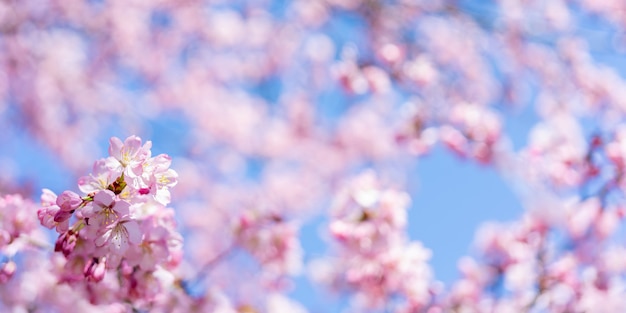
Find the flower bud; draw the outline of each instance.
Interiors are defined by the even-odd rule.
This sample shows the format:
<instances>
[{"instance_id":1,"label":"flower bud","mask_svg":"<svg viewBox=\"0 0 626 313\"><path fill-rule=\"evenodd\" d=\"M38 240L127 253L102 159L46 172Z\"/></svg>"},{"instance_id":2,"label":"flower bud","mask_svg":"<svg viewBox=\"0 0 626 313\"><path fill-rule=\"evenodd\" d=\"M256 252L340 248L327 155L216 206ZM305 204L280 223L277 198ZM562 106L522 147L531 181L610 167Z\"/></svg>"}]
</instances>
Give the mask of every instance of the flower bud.
<instances>
[{"instance_id":1,"label":"flower bud","mask_svg":"<svg viewBox=\"0 0 626 313\"><path fill-rule=\"evenodd\" d=\"M85 278L89 281L100 282L104 278L106 270L105 266L106 264L106 259L99 260L98 258L93 258L86 263L83 272Z\"/></svg>"},{"instance_id":2,"label":"flower bud","mask_svg":"<svg viewBox=\"0 0 626 313\"><path fill-rule=\"evenodd\" d=\"M81 204L83 200L81 199L79 195L73 192L68 190L69 191L65 191L60 195L58 196L56 200L56 204L60 207L62 211L70 212L78 208Z\"/></svg>"},{"instance_id":3,"label":"flower bud","mask_svg":"<svg viewBox=\"0 0 626 313\"><path fill-rule=\"evenodd\" d=\"M57 240L55 244L55 251L59 253L59 251L63 253L65 257L68 257L73 251L75 247L78 238L76 233L72 230L68 230L60 235Z\"/></svg>"}]
</instances>

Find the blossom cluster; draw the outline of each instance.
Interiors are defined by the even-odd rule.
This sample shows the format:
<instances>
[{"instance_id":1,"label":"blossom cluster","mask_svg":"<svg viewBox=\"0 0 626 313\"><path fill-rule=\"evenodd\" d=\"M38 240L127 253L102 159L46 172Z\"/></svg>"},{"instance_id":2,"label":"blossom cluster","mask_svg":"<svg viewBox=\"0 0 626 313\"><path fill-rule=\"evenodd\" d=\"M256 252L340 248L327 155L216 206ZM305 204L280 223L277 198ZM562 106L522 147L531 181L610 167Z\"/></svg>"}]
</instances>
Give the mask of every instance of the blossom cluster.
<instances>
[{"instance_id":1,"label":"blossom cluster","mask_svg":"<svg viewBox=\"0 0 626 313\"><path fill-rule=\"evenodd\" d=\"M413 312L426 309L431 305L438 287L432 278L432 272L428 263L431 252L418 241L408 242L405 233L405 228L407 221L407 210L410 198L406 193L382 185L373 171L367 171L347 183L335 196L332 208L329 229L332 239L338 246L339 254L335 259L321 260L313 265L315 278L338 288L346 288L355 293L355 300L361 308L368 309L382 308L392 297L399 300L394 305L396 312Z\"/></svg>"},{"instance_id":2,"label":"blossom cluster","mask_svg":"<svg viewBox=\"0 0 626 313\"><path fill-rule=\"evenodd\" d=\"M626 269L624 258L626 251L623 246L603 240L616 227L611 227L602 216L614 215L614 209L606 209L606 213L599 213L597 218L587 215L585 219L576 221L577 216L569 216L565 225L554 225L540 212L526 213L520 221L506 224L496 223L485 224L478 233L477 245L481 258L477 260L468 256L459 261L460 278L453 285L446 297L446 306L461 312L618 312L626 310L626 302L623 296L626 285L619 277ZM564 208L575 215L581 215L598 205L597 199L592 199ZM565 249L556 244L557 234L568 242L569 247Z\"/></svg>"},{"instance_id":3,"label":"blossom cluster","mask_svg":"<svg viewBox=\"0 0 626 313\"><path fill-rule=\"evenodd\" d=\"M140 137L132 136L123 141L115 137L110 139L109 157L95 162L92 173L79 179L78 186L83 195L67 190L58 195L45 188L41 197L42 207L37 214L41 224L50 229L54 228L58 234L54 249L67 259L59 276L61 282L92 284L101 282L105 285L90 293L91 302L98 303L113 299L112 294L117 293L129 301L151 299L167 284L172 284L174 279L170 271L180 262L182 255L182 236L177 232L173 211L166 207L170 199L169 188L177 184L177 173L170 168L171 158L164 154L151 157L151 141L142 144Z\"/></svg>"},{"instance_id":4,"label":"blossom cluster","mask_svg":"<svg viewBox=\"0 0 626 313\"><path fill-rule=\"evenodd\" d=\"M625 312L624 193L626 189L626 82L624 69L610 60L621 59L625 50L626 1L615 0L377 1L360 0L174 1L53 1L0 1L0 120L6 133L0 137L0 193L21 193L0 198L0 312L95 312L97 304L105 312L129 312L127 305L150 312L300 312L280 295L267 297L268 285L256 283L256 277L279 276L287 281L311 255L308 227L329 216L329 233L337 258L326 261L328 283L354 293L362 311L459 312ZM486 226L480 234L476 262L461 259L461 277L448 292L439 293L427 263L431 252L406 236L408 195L379 182L371 172L337 185L357 169L368 167L395 182L414 183L424 155L438 157L447 152L496 171L519 191L528 214L505 226ZM109 133L112 124L118 132L150 132L162 126L174 131L161 138L182 155L177 169L185 178L177 187L184 201L176 205L188 250L183 263L168 190L178 181L166 155L152 157L149 146L135 137L111 140L111 156L96 162L92 174L79 179L79 191L43 192L40 223L56 232L53 257L33 250L47 245L31 227L33 187L60 166L65 177L79 175L95 160L96 140ZM440 221L446 237L440 244L466 239ZM500 195L490 191L467 198L499 202ZM328 302L306 297L314 313ZM138 306L139 299L156 299L154 307ZM433 166L440 178L457 172ZM160 292L172 280L175 287L167 297ZM445 197L456 192L447 186L444 193L426 196ZM175 279L171 271L178 262L184 264ZM280 211L259 211L260 202ZM32 158L44 164L45 172L33 166ZM40 151L24 157L24 148ZM443 212L436 205L422 209ZM472 209L463 201L457 209ZM429 229L419 235L427 242Z\"/></svg>"},{"instance_id":5,"label":"blossom cluster","mask_svg":"<svg viewBox=\"0 0 626 313\"><path fill-rule=\"evenodd\" d=\"M37 205L17 194L10 194L0 197L0 283L4 283L11 278L17 269L17 265L13 259L16 254L28 247L34 242L41 240L40 235L37 231L36 226L36 221L31 217L37 209Z\"/></svg>"},{"instance_id":6,"label":"blossom cluster","mask_svg":"<svg viewBox=\"0 0 626 313\"><path fill-rule=\"evenodd\" d=\"M281 215L271 212L262 212L257 210L243 212L236 224L235 230L237 243L257 259L271 278L290 274L293 275L299 273L302 263L302 256L303 252L298 239L298 226L293 222L286 221Z\"/></svg>"}]
</instances>

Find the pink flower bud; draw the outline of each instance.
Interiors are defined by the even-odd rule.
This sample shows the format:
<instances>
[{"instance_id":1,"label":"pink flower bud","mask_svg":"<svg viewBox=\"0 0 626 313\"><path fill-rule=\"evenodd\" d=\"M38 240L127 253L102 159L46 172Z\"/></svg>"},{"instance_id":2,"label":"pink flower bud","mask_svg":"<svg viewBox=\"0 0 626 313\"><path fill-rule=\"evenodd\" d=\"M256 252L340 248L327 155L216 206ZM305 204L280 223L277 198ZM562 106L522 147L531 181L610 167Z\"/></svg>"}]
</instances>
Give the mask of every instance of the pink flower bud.
<instances>
[{"instance_id":1,"label":"pink flower bud","mask_svg":"<svg viewBox=\"0 0 626 313\"><path fill-rule=\"evenodd\" d=\"M86 263L83 272L85 278L89 281L100 282L104 278L106 270L105 266L106 264L106 259L104 258L100 260L96 258L92 258L91 260Z\"/></svg>"},{"instance_id":2,"label":"pink flower bud","mask_svg":"<svg viewBox=\"0 0 626 313\"><path fill-rule=\"evenodd\" d=\"M68 190L69 191L65 191L60 195L58 196L56 200L56 204L60 207L62 211L68 211L66 212L72 211L76 209L80 206L83 201L78 194Z\"/></svg>"},{"instance_id":3,"label":"pink flower bud","mask_svg":"<svg viewBox=\"0 0 626 313\"><path fill-rule=\"evenodd\" d=\"M77 239L77 233L73 232L72 230L68 230L68 231L61 234L58 238L55 244L55 251L59 253L59 251L63 253L66 258L71 254L74 249L76 245Z\"/></svg>"},{"instance_id":4,"label":"pink flower bud","mask_svg":"<svg viewBox=\"0 0 626 313\"><path fill-rule=\"evenodd\" d=\"M72 213L71 215L70 211L59 210L54 216L54 222L59 223L63 222L67 220L71 217Z\"/></svg>"}]
</instances>

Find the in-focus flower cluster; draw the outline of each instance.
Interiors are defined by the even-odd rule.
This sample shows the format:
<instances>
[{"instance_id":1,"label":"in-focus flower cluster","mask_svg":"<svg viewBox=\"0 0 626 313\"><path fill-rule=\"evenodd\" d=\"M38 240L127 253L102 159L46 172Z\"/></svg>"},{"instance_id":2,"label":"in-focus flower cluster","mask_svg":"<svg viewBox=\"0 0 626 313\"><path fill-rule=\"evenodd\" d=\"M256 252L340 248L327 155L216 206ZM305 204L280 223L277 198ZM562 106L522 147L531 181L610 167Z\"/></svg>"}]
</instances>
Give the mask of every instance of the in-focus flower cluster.
<instances>
[{"instance_id":1,"label":"in-focus flower cluster","mask_svg":"<svg viewBox=\"0 0 626 313\"><path fill-rule=\"evenodd\" d=\"M107 298L115 299L107 292L127 295L121 299L133 300L153 298L163 285L173 277L167 272L175 267L182 257L182 237L176 230L173 211L165 206L170 202L169 188L177 184L177 173L170 168L171 158L164 154L152 157L150 140L144 144L138 136L130 136L123 142L114 136L110 141L109 157L95 162L91 175L80 178L78 183L82 196L72 191L64 191L58 196L45 188L41 197L42 207L38 212L40 223L50 229L55 228L59 234L54 250L65 255L66 261L60 274L60 280L65 282L91 284L104 281L101 288L89 295L92 303L105 302ZM94 288L85 288L89 291Z\"/></svg>"}]
</instances>

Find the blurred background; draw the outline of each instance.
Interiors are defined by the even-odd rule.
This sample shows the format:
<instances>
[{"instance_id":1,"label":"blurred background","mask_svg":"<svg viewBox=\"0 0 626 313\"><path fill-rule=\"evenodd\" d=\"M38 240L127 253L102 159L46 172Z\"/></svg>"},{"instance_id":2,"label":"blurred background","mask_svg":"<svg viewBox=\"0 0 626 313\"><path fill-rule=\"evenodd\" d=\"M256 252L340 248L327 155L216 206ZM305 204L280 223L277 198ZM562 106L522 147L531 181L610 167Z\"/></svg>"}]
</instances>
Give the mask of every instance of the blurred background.
<instances>
[{"instance_id":1,"label":"blurred background","mask_svg":"<svg viewBox=\"0 0 626 313\"><path fill-rule=\"evenodd\" d=\"M334 192L345 180L367 169L374 169L385 183L411 194L407 232L410 239L420 241L433 252L430 263L437 279L447 285L456 280L458 258L472 253L475 233L483 222L516 220L528 206L529 196L548 189L563 197L581 195L576 161L584 157L587 143L593 134L610 132L623 120L625 105L623 71L625 5L618 1L418 0L201 1L185 0L75 0L59 1L3 0L0 9L0 194L19 193L38 202L41 189L75 190L78 177L88 175L95 160L107 156L108 138L134 135L153 142L153 156L163 152L173 157L172 168L179 172L179 185L173 189L172 202L185 242L187 266L198 266L223 251L233 235L235 217L249 209L268 208L298 225L303 254L303 270L289 274L284 291L312 312L336 312L347 306L347 298L316 286L307 274L307 263L334 252L326 228ZM264 285L239 286L264 270L242 251L212 270L205 285L217 285L236 300Z\"/></svg>"}]
</instances>

